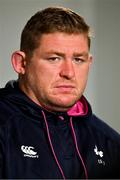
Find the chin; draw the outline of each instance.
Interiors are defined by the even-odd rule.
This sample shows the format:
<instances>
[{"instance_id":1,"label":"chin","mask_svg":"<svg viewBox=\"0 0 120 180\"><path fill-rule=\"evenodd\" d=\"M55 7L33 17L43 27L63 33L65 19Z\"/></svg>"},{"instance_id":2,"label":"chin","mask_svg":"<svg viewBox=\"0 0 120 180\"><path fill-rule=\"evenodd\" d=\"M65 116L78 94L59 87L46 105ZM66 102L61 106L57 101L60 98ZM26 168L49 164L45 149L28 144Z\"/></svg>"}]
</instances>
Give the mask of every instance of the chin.
<instances>
[{"instance_id":1,"label":"chin","mask_svg":"<svg viewBox=\"0 0 120 180\"><path fill-rule=\"evenodd\" d=\"M72 107L75 103L79 100L80 96L74 95L67 95L63 94L65 95L61 94L63 95L56 95L58 96L55 95L49 96L48 101L46 105L50 105L51 108L57 109L57 112L60 108L61 110L59 111L65 111Z\"/></svg>"},{"instance_id":2,"label":"chin","mask_svg":"<svg viewBox=\"0 0 120 180\"><path fill-rule=\"evenodd\" d=\"M71 107L76 103L78 99L71 99L71 100L69 99L71 98L67 99L63 98L65 99L60 99L55 102L57 106L58 106L69 109Z\"/></svg>"}]
</instances>

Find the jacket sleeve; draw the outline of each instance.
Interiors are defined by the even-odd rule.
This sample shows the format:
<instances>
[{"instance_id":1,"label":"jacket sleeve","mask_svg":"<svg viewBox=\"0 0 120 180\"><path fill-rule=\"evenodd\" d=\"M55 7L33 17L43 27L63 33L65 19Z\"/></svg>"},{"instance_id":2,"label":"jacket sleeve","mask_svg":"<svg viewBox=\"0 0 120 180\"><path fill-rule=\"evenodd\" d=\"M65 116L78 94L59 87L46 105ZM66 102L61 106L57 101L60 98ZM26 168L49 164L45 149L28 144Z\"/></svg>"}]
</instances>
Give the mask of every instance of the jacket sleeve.
<instances>
[{"instance_id":1,"label":"jacket sleeve","mask_svg":"<svg viewBox=\"0 0 120 180\"><path fill-rule=\"evenodd\" d=\"M1 150L1 146L0 149L0 179L4 178L3 177L3 156Z\"/></svg>"},{"instance_id":2,"label":"jacket sleeve","mask_svg":"<svg viewBox=\"0 0 120 180\"><path fill-rule=\"evenodd\" d=\"M4 136L1 130L1 126L0 129L0 179L6 178L4 176L4 169L5 171L4 164L4 152L5 154L4 149L3 136Z\"/></svg>"}]
</instances>

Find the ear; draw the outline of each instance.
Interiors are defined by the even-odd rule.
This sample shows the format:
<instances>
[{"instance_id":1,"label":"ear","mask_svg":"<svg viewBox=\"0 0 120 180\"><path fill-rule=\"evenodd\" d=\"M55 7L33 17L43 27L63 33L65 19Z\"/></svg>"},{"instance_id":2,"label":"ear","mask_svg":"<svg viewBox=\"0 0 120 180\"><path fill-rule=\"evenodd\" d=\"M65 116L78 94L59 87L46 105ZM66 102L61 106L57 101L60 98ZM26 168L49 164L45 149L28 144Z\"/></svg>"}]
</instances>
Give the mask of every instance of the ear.
<instances>
[{"instance_id":1,"label":"ear","mask_svg":"<svg viewBox=\"0 0 120 180\"><path fill-rule=\"evenodd\" d=\"M89 59L90 65L91 65L93 61L93 57L90 53L89 58Z\"/></svg>"},{"instance_id":2,"label":"ear","mask_svg":"<svg viewBox=\"0 0 120 180\"><path fill-rule=\"evenodd\" d=\"M21 51L17 51L13 53L11 59L12 64L15 71L19 74L24 74L25 72L25 68L26 62L25 57L25 53Z\"/></svg>"}]
</instances>

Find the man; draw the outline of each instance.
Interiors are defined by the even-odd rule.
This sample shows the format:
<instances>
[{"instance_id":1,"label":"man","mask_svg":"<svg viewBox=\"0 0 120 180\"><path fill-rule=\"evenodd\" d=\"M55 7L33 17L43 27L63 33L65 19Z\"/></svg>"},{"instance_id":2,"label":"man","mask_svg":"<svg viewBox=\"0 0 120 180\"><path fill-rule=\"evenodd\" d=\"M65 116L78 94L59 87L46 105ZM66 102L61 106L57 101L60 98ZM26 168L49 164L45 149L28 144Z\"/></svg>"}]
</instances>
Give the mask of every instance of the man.
<instances>
[{"instance_id":1,"label":"man","mask_svg":"<svg viewBox=\"0 0 120 180\"><path fill-rule=\"evenodd\" d=\"M120 135L99 119L92 113L91 106L83 95L87 82L89 69L92 62L92 57L90 54L90 29L82 17L69 9L54 7L49 7L35 14L27 23L23 30L21 37L21 43L20 50L13 53L12 58L12 63L15 70L18 74L18 80L10 82L4 88L0 90L0 178L12 179L17 178L34 178L59 179L61 178L66 179L111 178L120 178Z\"/></svg>"}]
</instances>

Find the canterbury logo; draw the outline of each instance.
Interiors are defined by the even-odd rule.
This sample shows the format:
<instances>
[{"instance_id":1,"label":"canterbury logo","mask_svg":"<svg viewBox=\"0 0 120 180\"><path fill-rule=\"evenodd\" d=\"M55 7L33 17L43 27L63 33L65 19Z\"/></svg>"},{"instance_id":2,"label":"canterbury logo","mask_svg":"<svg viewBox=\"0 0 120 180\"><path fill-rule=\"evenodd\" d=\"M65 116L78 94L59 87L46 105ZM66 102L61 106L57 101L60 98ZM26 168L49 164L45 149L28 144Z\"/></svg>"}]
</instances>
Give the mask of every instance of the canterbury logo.
<instances>
[{"instance_id":1,"label":"canterbury logo","mask_svg":"<svg viewBox=\"0 0 120 180\"><path fill-rule=\"evenodd\" d=\"M27 157L38 158L37 152L34 151L34 147L30 146L26 146L22 145L21 148L22 152L24 152L24 157L27 156Z\"/></svg>"}]
</instances>

